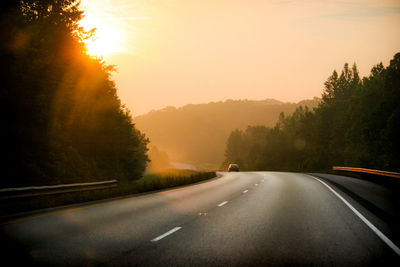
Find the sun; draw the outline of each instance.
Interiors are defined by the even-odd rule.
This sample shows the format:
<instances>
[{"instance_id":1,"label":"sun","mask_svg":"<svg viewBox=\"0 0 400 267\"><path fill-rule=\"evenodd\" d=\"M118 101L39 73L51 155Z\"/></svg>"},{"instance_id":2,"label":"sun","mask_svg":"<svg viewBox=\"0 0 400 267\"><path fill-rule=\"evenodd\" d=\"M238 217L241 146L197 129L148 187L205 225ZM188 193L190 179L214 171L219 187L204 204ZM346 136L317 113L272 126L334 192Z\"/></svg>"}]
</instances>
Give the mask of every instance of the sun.
<instances>
[{"instance_id":1,"label":"sun","mask_svg":"<svg viewBox=\"0 0 400 267\"><path fill-rule=\"evenodd\" d=\"M124 50L122 45L123 41L123 37L119 28L114 26L111 24L107 24L103 22L97 20L93 20L83 19L79 24L87 31L91 29L96 28L94 35L91 38L84 41L86 45L88 54L95 57L106 57L111 54L121 52Z\"/></svg>"},{"instance_id":2,"label":"sun","mask_svg":"<svg viewBox=\"0 0 400 267\"><path fill-rule=\"evenodd\" d=\"M121 42L121 38L116 30L109 27L104 27L96 29L95 36L85 42L90 55L101 57L99 56L106 56L112 53L120 52L122 51Z\"/></svg>"}]
</instances>

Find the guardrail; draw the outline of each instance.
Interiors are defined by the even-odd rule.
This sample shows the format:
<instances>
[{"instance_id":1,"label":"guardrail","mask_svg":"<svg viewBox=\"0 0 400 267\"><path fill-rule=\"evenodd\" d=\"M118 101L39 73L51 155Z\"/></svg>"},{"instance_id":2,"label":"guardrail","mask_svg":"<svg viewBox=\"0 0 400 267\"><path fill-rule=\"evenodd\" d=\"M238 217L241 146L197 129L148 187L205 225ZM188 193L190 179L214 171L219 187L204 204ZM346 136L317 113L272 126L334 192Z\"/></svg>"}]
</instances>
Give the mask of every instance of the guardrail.
<instances>
[{"instance_id":1,"label":"guardrail","mask_svg":"<svg viewBox=\"0 0 400 267\"><path fill-rule=\"evenodd\" d=\"M96 190L100 189L113 188L118 186L118 180L110 180L108 181L97 182L89 183L85 183L65 184L50 186L36 186L17 188L12 188L0 189L0 199L7 199L25 197L47 195L63 193L81 191Z\"/></svg>"},{"instance_id":2,"label":"guardrail","mask_svg":"<svg viewBox=\"0 0 400 267\"><path fill-rule=\"evenodd\" d=\"M372 174L376 175L387 176L396 178L400 178L400 173L396 172L383 171L379 170L369 169L362 168L346 167L333 166L333 170L349 171L354 172L358 172Z\"/></svg>"}]
</instances>

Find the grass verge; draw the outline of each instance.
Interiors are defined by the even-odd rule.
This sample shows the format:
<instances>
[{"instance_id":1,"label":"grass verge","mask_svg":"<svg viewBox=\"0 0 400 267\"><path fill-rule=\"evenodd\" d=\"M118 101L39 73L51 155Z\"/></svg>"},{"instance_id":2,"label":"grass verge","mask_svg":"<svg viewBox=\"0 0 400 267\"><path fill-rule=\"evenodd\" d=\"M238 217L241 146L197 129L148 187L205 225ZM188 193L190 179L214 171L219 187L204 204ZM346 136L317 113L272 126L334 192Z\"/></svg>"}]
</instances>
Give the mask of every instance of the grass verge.
<instances>
[{"instance_id":1,"label":"grass verge","mask_svg":"<svg viewBox=\"0 0 400 267\"><path fill-rule=\"evenodd\" d=\"M39 196L0 200L0 217L6 217L15 214L43 209L51 208L68 205L112 198L153 191L191 184L195 183L216 177L216 172L202 172L190 170L183 170L172 169L159 172L147 173L140 179L133 181L120 181L118 187L114 188L77 192L64 193L60 194Z\"/></svg>"}]
</instances>

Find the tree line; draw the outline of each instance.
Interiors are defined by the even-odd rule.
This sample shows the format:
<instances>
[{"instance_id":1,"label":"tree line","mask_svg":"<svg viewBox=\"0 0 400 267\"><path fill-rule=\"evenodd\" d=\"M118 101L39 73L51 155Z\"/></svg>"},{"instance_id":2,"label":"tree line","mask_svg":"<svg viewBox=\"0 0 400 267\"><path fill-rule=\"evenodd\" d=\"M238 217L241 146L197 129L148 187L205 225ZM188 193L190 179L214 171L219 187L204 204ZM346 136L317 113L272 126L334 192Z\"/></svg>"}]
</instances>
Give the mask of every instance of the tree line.
<instances>
[{"instance_id":1,"label":"tree line","mask_svg":"<svg viewBox=\"0 0 400 267\"><path fill-rule=\"evenodd\" d=\"M314 99L304 100L297 103L286 103L271 99L261 100L229 100L204 104L190 104L179 108L169 107L142 115L134 118L134 121L139 128L144 131L151 141L151 146L155 146L159 149L166 152L172 162L180 162L189 163L195 165L200 169L217 169L224 159L225 142L232 130L237 129L245 129L249 125L259 125L274 126L281 111L290 114L297 108L302 105L307 105L310 107L316 107L320 101L319 97Z\"/></svg>"},{"instance_id":2,"label":"tree line","mask_svg":"<svg viewBox=\"0 0 400 267\"><path fill-rule=\"evenodd\" d=\"M346 62L340 74L335 70L330 77L326 80L321 102L316 108L298 107L292 115L280 114L279 119L274 127L258 126L250 126L245 130L238 129L231 132L226 144L224 168L230 163L239 163L242 170L312 171L326 171L331 170L332 166L347 166L396 171L400 169L400 53L396 53L386 68L381 62L373 67L368 77L360 78L356 63L351 67Z\"/></svg>"},{"instance_id":3,"label":"tree line","mask_svg":"<svg viewBox=\"0 0 400 267\"><path fill-rule=\"evenodd\" d=\"M0 16L0 33L4 41L0 42L1 64L0 83L1 149L1 187L96 181L109 179L130 180L140 178L148 160L146 152L148 140L133 124L131 115L118 98L115 85L109 76L114 67L106 65L102 59L94 58L88 55L84 40L91 37L94 31L85 31L77 24L83 15L77 0L21 0L21 1L3 1Z\"/></svg>"}]
</instances>

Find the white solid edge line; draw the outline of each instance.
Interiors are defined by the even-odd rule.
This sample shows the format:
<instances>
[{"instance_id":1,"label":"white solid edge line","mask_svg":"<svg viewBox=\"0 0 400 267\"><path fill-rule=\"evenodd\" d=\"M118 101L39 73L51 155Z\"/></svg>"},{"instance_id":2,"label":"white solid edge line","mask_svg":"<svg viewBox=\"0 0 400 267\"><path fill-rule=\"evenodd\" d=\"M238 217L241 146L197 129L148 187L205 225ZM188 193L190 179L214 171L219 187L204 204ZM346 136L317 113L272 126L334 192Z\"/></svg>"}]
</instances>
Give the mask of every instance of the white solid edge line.
<instances>
[{"instance_id":1,"label":"white solid edge line","mask_svg":"<svg viewBox=\"0 0 400 267\"><path fill-rule=\"evenodd\" d=\"M181 229L183 227L176 227L171 230L151 240L151 242L156 242L173 233Z\"/></svg>"},{"instance_id":2,"label":"white solid edge line","mask_svg":"<svg viewBox=\"0 0 400 267\"><path fill-rule=\"evenodd\" d=\"M388 238L378 229L369 221L359 212L348 202L341 196L328 185L326 183L315 177L312 177L317 180L324 185L331 191L341 200L362 220L368 227L374 231L376 235L390 247L396 254L400 256L400 249Z\"/></svg>"},{"instance_id":3,"label":"white solid edge line","mask_svg":"<svg viewBox=\"0 0 400 267\"><path fill-rule=\"evenodd\" d=\"M225 201L223 202L219 204L218 203L218 207L220 207L226 204L227 203L229 202L227 201Z\"/></svg>"}]
</instances>

